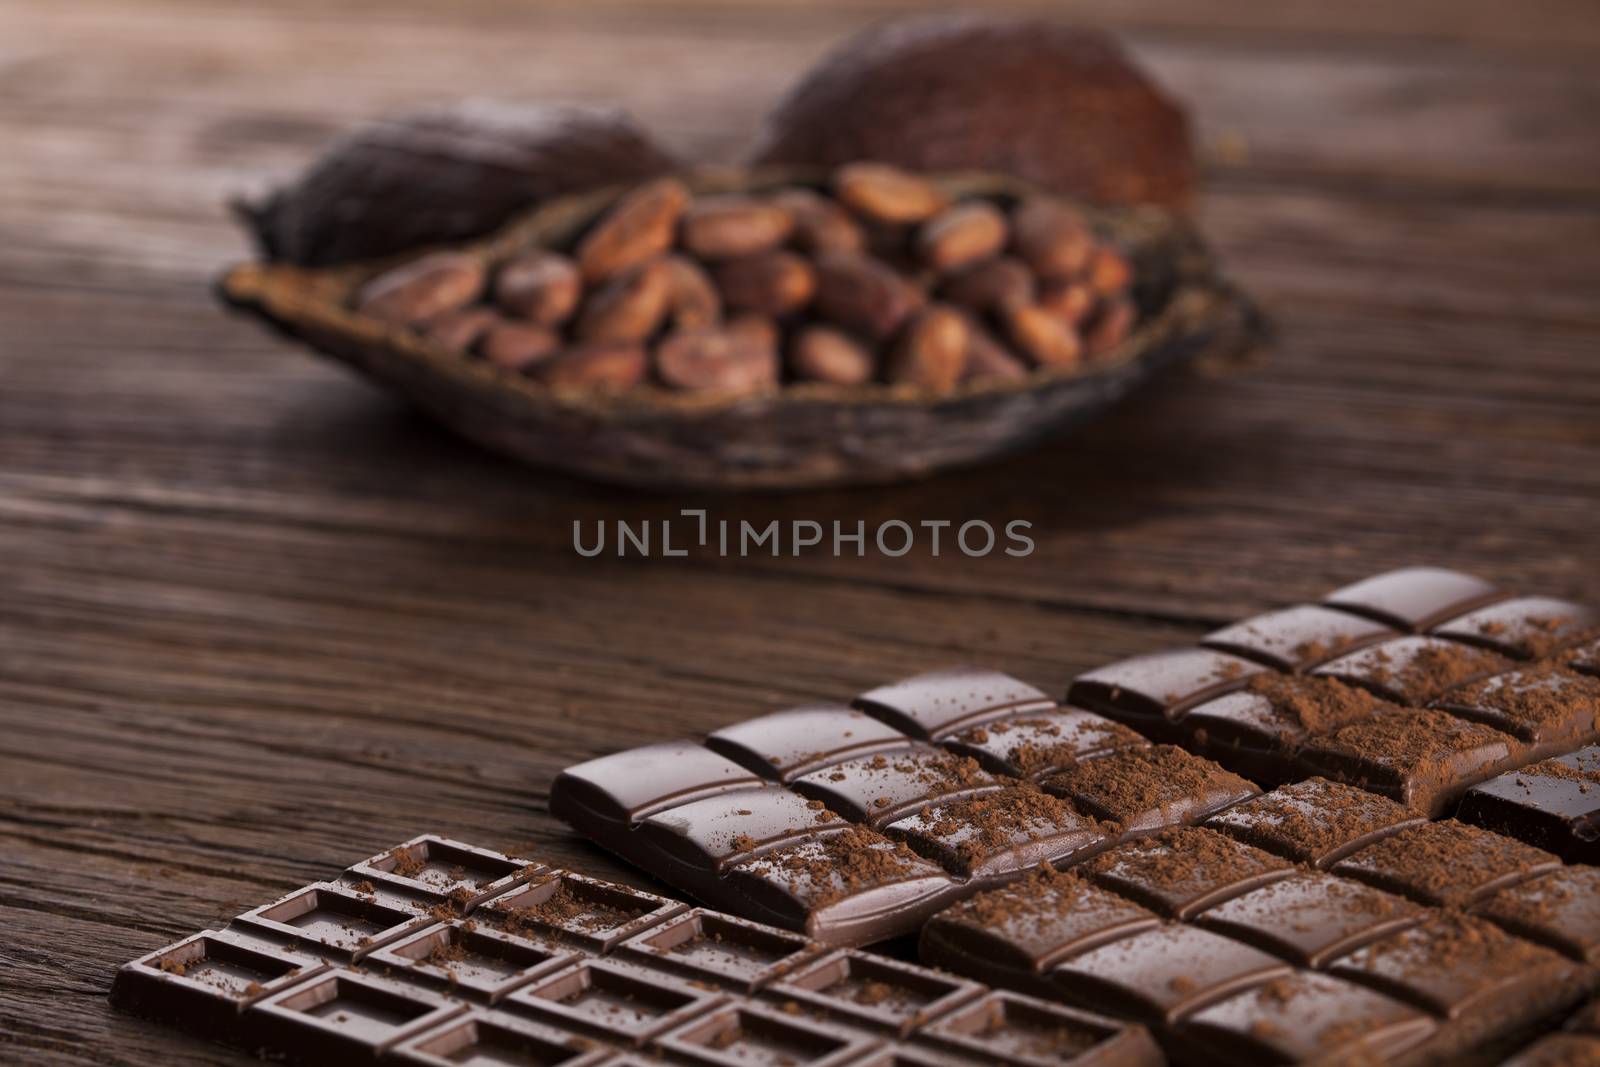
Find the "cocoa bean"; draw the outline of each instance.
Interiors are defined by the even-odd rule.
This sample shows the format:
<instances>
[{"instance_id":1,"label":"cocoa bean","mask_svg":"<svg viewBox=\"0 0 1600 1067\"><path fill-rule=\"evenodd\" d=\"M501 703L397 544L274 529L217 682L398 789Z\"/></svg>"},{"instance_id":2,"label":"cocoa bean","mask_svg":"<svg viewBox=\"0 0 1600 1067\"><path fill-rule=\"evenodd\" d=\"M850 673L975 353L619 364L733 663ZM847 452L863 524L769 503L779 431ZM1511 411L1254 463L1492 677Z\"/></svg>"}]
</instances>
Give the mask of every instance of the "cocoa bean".
<instances>
[{"instance_id":1,"label":"cocoa bean","mask_svg":"<svg viewBox=\"0 0 1600 1067\"><path fill-rule=\"evenodd\" d=\"M1017 255L1042 278L1067 278L1081 273L1088 265L1095 248L1094 237L1083 217L1076 211L1057 201L1035 198L1020 205L1012 216L1013 246Z\"/></svg>"},{"instance_id":2,"label":"cocoa bean","mask_svg":"<svg viewBox=\"0 0 1600 1067\"><path fill-rule=\"evenodd\" d=\"M576 264L567 257L548 250L539 249L520 254L506 262L497 274L494 285L494 296L497 303L509 313L545 326L556 326L566 321L575 310L582 294L582 284Z\"/></svg>"},{"instance_id":3,"label":"cocoa bean","mask_svg":"<svg viewBox=\"0 0 1600 1067\"><path fill-rule=\"evenodd\" d=\"M575 333L578 339L588 342L640 342L650 336L664 320L671 294L671 269L664 259L655 259L614 278L589 298L580 316Z\"/></svg>"},{"instance_id":4,"label":"cocoa bean","mask_svg":"<svg viewBox=\"0 0 1600 1067\"><path fill-rule=\"evenodd\" d=\"M890 382L914 384L940 393L951 391L960 380L965 367L969 336L966 319L953 308L935 304L918 313L908 324L902 336L891 352L886 368L886 374Z\"/></svg>"},{"instance_id":5,"label":"cocoa bean","mask_svg":"<svg viewBox=\"0 0 1600 1067\"><path fill-rule=\"evenodd\" d=\"M363 314L392 323L414 326L472 303L482 293L486 271L475 257L460 253L440 252L427 255L378 275L363 286L357 296L356 309Z\"/></svg>"},{"instance_id":6,"label":"cocoa bean","mask_svg":"<svg viewBox=\"0 0 1600 1067\"><path fill-rule=\"evenodd\" d=\"M923 294L883 263L862 255L849 253L824 253L816 259L817 283L816 312L828 321L878 341L885 340L926 303Z\"/></svg>"},{"instance_id":7,"label":"cocoa bean","mask_svg":"<svg viewBox=\"0 0 1600 1067\"><path fill-rule=\"evenodd\" d=\"M779 204L746 196L729 194L703 197L692 202L685 212L681 229L681 243L688 252L705 259L727 259L770 251L782 245L794 228L794 217Z\"/></svg>"},{"instance_id":8,"label":"cocoa bean","mask_svg":"<svg viewBox=\"0 0 1600 1067\"><path fill-rule=\"evenodd\" d=\"M561 338L550 328L532 323L513 321L502 321L488 330L479 341L477 349L488 362L507 369L522 371L536 363L554 356L561 348Z\"/></svg>"},{"instance_id":9,"label":"cocoa bean","mask_svg":"<svg viewBox=\"0 0 1600 1067\"><path fill-rule=\"evenodd\" d=\"M1019 382L1029 377L1029 369L1020 359L982 327L969 321L969 332L963 381L980 382Z\"/></svg>"},{"instance_id":10,"label":"cocoa bean","mask_svg":"<svg viewBox=\"0 0 1600 1067\"><path fill-rule=\"evenodd\" d=\"M669 315L676 329L699 329L714 326L720 323L722 316L721 298L710 276L694 261L686 257L674 255L666 259L670 272L670 294L668 304Z\"/></svg>"},{"instance_id":11,"label":"cocoa bean","mask_svg":"<svg viewBox=\"0 0 1600 1067\"><path fill-rule=\"evenodd\" d=\"M895 167L871 162L857 162L840 167L834 174L833 186L836 197L849 208L872 221L895 224L919 223L940 212L946 205L946 197L937 187L923 178Z\"/></svg>"},{"instance_id":12,"label":"cocoa bean","mask_svg":"<svg viewBox=\"0 0 1600 1067\"><path fill-rule=\"evenodd\" d=\"M486 331L502 320L493 309L482 306L472 306L444 314L428 321L424 328L424 334L431 341L455 353L464 354L470 351Z\"/></svg>"},{"instance_id":13,"label":"cocoa bean","mask_svg":"<svg viewBox=\"0 0 1600 1067\"><path fill-rule=\"evenodd\" d=\"M666 252L673 244L679 219L689 200L688 189L677 179L664 178L646 184L625 195L578 243L576 256L583 279L592 282L605 280Z\"/></svg>"},{"instance_id":14,"label":"cocoa bean","mask_svg":"<svg viewBox=\"0 0 1600 1067\"><path fill-rule=\"evenodd\" d=\"M940 285L940 294L943 299L980 315L995 312L1008 304L1027 303L1034 301L1036 288L1033 275L1021 261L1008 257L999 257L974 264L951 275Z\"/></svg>"},{"instance_id":15,"label":"cocoa bean","mask_svg":"<svg viewBox=\"0 0 1600 1067\"><path fill-rule=\"evenodd\" d=\"M1056 367L1072 366L1082 356L1082 344L1076 331L1056 315L1038 305L1024 304L1006 307L1001 314L1012 342L1028 358L1037 365Z\"/></svg>"},{"instance_id":16,"label":"cocoa bean","mask_svg":"<svg viewBox=\"0 0 1600 1067\"><path fill-rule=\"evenodd\" d=\"M1118 296L1130 287L1133 279L1133 267L1126 257L1113 248L1101 246L1095 252L1088 267L1088 284L1099 294L1106 296Z\"/></svg>"},{"instance_id":17,"label":"cocoa bean","mask_svg":"<svg viewBox=\"0 0 1600 1067\"><path fill-rule=\"evenodd\" d=\"M772 200L788 211L794 220L793 243L798 249L815 254L826 252L859 252L865 248L866 240L860 225L837 203L809 189L792 187L775 193Z\"/></svg>"},{"instance_id":18,"label":"cocoa bean","mask_svg":"<svg viewBox=\"0 0 1600 1067\"><path fill-rule=\"evenodd\" d=\"M858 385L871 380L876 370L875 359L869 348L842 331L827 326L813 325L804 328L791 341L788 354L791 373L798 379L842 385Z\"/></svg>"},{"instance_id":19,"label":"cocoa bean","mask_svg":"<svg viewBox=\"0 0 1600 1067\"><path fill-rule=\"evenodd\" d=\"M1008 226L1004 215L991 204L980 201L953 206L924 223L916 237L917 248L923 262L937 271L943 272L993 257L1004 248L1008 238Z\"/></svg>"},{"instance_id":20,"label":"cocoa bean","mask_svg":"<svg viewBox=\"0 0 1600 1067\"><path fill-rule=\"evenodd\" d=\"M715 278L725 304L729 310L748 311L775 316L781 316L796 311L810 303L816 292L817 280L814 268L806 259L790 252L776 251L726 261L715 266Z\"/></svg>"},{"instance_id":21,"label":"cocoa bean","mask_svg":"<svg viewBox=\"0 0 1600 1067\"><path fill-rule=\"evenodd\" d=\"M1053 280L1040 286L1036 302L1076 328L1081 326L1095 308L1099 297L1085 282Z\"/></svg>"},{"instance_id":22,"label":"cocoa bean","mask_svg":"<svg viewBox=\"0 0 1600 1067\"><path fill-rule=\"evenodd\" d=\"M554 357L534 364L529 370L530 377L551 386L619 390L635 387L645 379L649 364L648 352L643 345L635 343L601 342L570 347Z\"/></svg>"},{"instance_id":23,"label":"cocoa bean","mask_svg":"<svg viewBox=\"0 0 1600 1067\"><path fill-rule=\"evenodd\" d=\"M683 390L746 393L777 386L779 378L779 364L776 341L777 334L770 321L757 317L746 317L732 321L724 327L675 333L656 345L655 362L657 374L667 385Z\"/></svg>"},{"instance_id":24,"label":"cocoa bean","mask_svg":"<svg viewBox=\"0 0 1600 1067\"><path fill-rule=\"evenodd\" d=\"M1119 345L1131 335L1137 316L1137 311L1132 301L1125 299L1117 299L1104 302L1086 331L1084 340L1087 353L1092 356L1101 354Z\"/></svg>"}]
</instances>

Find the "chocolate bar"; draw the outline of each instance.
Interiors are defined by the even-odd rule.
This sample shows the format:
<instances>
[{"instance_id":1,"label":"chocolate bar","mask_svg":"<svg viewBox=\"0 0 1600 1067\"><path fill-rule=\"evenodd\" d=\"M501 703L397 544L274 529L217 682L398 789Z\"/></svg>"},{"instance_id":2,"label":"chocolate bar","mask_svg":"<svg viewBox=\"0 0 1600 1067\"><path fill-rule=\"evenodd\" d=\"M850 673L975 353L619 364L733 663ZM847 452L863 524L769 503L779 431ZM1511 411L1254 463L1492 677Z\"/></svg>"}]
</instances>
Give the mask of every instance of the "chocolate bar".
<instances>
[{"instance_id":1,"label":"chocolate bar","mask_svg":"<svg viewBox=\"0 0 1600 1067\"><path fill-rule=\"evenodd\" d=\"M700 742L666 741L568 767L551 786L550 810L598 842L708 904L838 945L863 944L910 932L946 904L1044 865L1071 864L1132 837L1199 820L1259 793L1254 784L1174 745L1153 745L1134 731L1091 711L1059 707L1041 691L997 672L962 667L925 674L862 694L850 705L813 705L781 711L717 730Z\"/></svg>"},{"instance_id":2,"label":"chocolate bar","mask_svg":"<svg viewBox=\"0 0 1600 1067\"><path fill-rule=\"evenodd\" d=\"M1600 746L1590 745L1571 753L1499 775L1468 790L1460 805L1459 818L1527 841L1557 854L1569 862L1600 864Z\"/></svg>"},{"instance_id":3,"label":"chocolate bar","mask_svg":"<svg viewBox=\"0 0 1600 1067\"><path fill-rule=\"evenodd\" d=\"M1600 1061L1600 1001L1595 1001L1575 1013L1567 1022L1562 1032L1541 1037L1502 1064L1501 1067L1573 1067Z\"/></svg>"},{"instance_id":4,"label":"chocolate bar","mask_svg":"<svg viewBox=\"0 0 1600 1067\"><path fill-rule=\"evenodd\" d=\"M1322 602L1276 610L1215 631L1194 647L1145 654L1085 673L1069 689L1067 701L1132 726L1153 739L1180 744L1266 786L1319 776L1363 786L1434 817L1449 813L1470 788L1511 770L1574 751L1600 737L1600 624L1600 615L1588 607L1547 597L1511 596L1472 576L1435 568L1411 568L1375 576L1329 594ZM1530 818L1502 823L1512 834L1535 821Z\"/></svg>"},{"instance_id":5,"label":"chocolate bar","mask_svg":"<svg viewBox=\"0 0 1600 1067\"><path fill-rule=\"evenodd\" d=\"M1121 844L1065 871L1047 869L952 905L925 925L920 944L922 960L978 980L1146 1024L1179 1063L1437 1062L1516 1039L1573 1006L1600 983L1600 868L1563 866L1555 857L1520 841L1453 820L1428 822L1396 802L1349 785L1316 779L1279 788L1190 825Z\"/></svg>"},{"instance_id":6,"label":"chocolate bar","mask_svg":"<svg viewBox=\"0 0 1600 1067\"><path fill-rule=\"evenodd\" d=\"M1160 1067L1165 1061L1143 1026L1016 994L907 962L829 948L790 932L433 836L424 835L234 919L224 931L206 931L124 965L110 994L117 1005L244 1048L295 1061L419 1065L505 1063L595 1067L784 1064L794 1067L975 1067L987 1063L1019 1067Z\"/></svg>"}]
</instances>

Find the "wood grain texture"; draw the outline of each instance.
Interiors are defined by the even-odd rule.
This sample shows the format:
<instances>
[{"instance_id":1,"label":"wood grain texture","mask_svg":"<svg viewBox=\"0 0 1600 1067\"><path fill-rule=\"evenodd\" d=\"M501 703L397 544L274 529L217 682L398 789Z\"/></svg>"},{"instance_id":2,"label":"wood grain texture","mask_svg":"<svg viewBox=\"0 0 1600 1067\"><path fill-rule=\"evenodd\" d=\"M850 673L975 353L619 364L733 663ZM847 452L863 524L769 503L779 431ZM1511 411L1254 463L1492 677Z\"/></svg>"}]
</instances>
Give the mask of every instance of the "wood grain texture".
<instances>
[{"instance_id":1,"label":"wood grain texture","mask_svg":"<svg viewBox=\"0 0 1600 1067\"><path fill-rule=\"evenodd\" d=\"M884 679L956 660L988 662L1052 689L1105 659L1191 639L1209 625L1396 564L1438 560L1540 591L1600 600L1600 180L1600 20L1588 0L1312 3L1085 2L1073 12L1121 28L1141 58L1194 105L1208 169L1202 220L1232 269L1274 313L1283 337L1271 361L1240 377L1172 379L1082 431L1009 462L902 488L740 498L630 494L520 468L458 442L354 379L219 312L206 289L216 269L245 252L221 205L290 172L341 125L395 108L471 93L621 102L693 158L735 159L769 101L834 39L897 4L660 4L223 3L219 0L13 0L0 10L0 712L0 1061L32 1063L245 1063L247 1058L111 1012L103 999L117 964L426 829L648 884L564 831L544 810L549 779L565 763L806 699L841 698ZM1032 557L577 559L570 546L572 521L662 519L697 505L734 520L1030 519L1039 548Z\"/></svg>"}]
</instances>

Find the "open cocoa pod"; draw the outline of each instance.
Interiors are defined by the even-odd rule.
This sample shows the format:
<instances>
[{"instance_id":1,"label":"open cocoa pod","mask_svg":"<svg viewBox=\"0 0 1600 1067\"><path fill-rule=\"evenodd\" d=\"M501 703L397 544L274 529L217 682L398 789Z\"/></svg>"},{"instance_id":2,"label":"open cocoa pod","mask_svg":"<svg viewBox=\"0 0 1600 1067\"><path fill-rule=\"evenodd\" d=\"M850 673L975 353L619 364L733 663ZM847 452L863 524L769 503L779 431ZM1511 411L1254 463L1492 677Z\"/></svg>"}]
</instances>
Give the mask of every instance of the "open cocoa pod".
<instances>
[{"instance_id":1,"label":"open cocoa pod","mask_svg":"<svg viewBox=\"0 0 1600 1067\"><path fill-rule=\"evenodd\" d=\"M524 322L507 342L508 359L469 356L428 331L373 315L372 280L398 276L427 249L394 258L315 270L278 263L247 263L228 271L219 284L221 299L373 378L471 440L528 462L610 482L652 487L787 488L899 481L1003 455L1100 412L1170 365L1203 358L1216 365L1239 359L1262 337L1263 322L1250 302L1227 280L1188 222L1162 207L1079 209L1131 269L1120 305L1129 323L1092 358L1053 362L1043 355L1022 373L966 375L956 382L894 371L925 354L904 355L911 326L883 344L887 372L859 382L741 380L738 388L684 388L720 355L657 349L655 378L642 380L639 366L620 369L628 388L605 388L606 375L525 374L511 368L518 359L546 359L547 333ZM634 189L609 189L547 202L488 238L449 249L455 262L478 265L484 277L536 249L570 254L587 240L590 262L604 257L593 236ZM798 186L826 188L827 175L789 171L709 172L683 180L696 201L717 194L761 195ZM1014 207L1040 195L1034 187L1004 175L968 174L928 177L947 203L983 202ZM644 305L648 278L603 286L584 305L609 328L628 319L614 308ZM937 353L941 323L929 323L927 353ZM701 225L712 242L723 237L712 218ZM819 365L832 357L818 345ZM581 334L585 311L574 316Z\"/></svg>"}]
</instances>

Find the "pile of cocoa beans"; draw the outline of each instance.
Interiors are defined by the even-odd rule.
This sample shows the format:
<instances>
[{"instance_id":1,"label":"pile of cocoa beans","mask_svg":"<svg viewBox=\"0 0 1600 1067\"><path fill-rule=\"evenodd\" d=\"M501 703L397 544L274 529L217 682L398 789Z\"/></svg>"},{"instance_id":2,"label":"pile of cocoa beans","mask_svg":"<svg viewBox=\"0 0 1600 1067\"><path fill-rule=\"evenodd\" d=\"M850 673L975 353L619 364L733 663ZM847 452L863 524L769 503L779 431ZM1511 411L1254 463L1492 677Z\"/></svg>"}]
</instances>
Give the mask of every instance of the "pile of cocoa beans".
<instances>
[{"instance_id":1,"label":"pile of cocoa beans","mask_svg":"<svg viewBox=\"0 0 1600 1067\"><path fill-rule=\"evenodd\" d=\"M839 167L825 190L796 186L760 193L693 196L677 178L658 179L628 192L563 252L536 247L489 266L467 253L435 252L375 277L355 297L358 312L420 331L442 347L551 384L616 389L650 382L682 391L756 392L788 382L909 383L937 394L974 380L1020 381L1036 367L1070 367L1119 345L1135 325L1131 264L1066 203L1043 195L1007 204L978 198L952 202L936 185L913 173L869 162Z\"/></svg>"}]
</instances>

